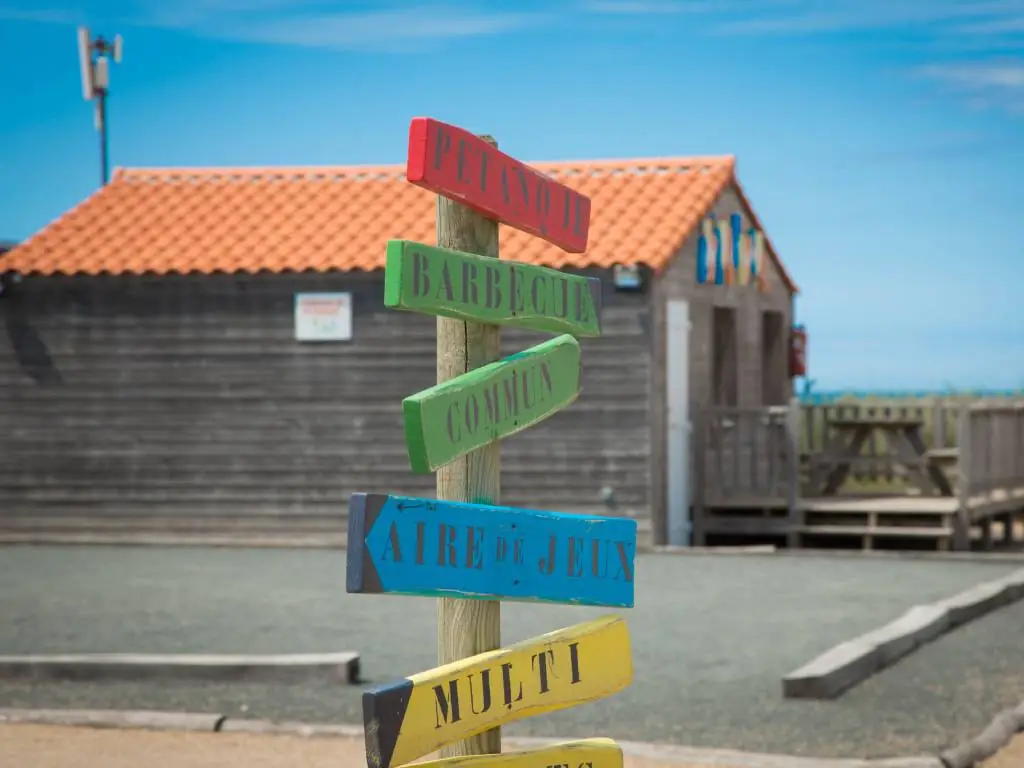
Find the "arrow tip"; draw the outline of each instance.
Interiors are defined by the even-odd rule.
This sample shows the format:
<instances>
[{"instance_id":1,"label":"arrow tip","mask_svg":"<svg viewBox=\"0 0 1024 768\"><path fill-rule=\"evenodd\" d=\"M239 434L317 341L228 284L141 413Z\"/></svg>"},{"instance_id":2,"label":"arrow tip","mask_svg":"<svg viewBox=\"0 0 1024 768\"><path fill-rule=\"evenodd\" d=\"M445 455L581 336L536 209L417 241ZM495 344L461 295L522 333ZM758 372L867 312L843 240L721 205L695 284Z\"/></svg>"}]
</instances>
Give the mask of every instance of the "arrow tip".
<instances>
[{"instance_id":1,"label":"arrow tip","mask_svg":"<svg viewBox=\"0 0 1024 768\"><path fill-rule=\"evenodd\" d=\"M413 689L413 682L407 678L399 681L364 692L362 699L366 753L369 768L390 768L395 749Z\"/></svg>"}]
</instances>

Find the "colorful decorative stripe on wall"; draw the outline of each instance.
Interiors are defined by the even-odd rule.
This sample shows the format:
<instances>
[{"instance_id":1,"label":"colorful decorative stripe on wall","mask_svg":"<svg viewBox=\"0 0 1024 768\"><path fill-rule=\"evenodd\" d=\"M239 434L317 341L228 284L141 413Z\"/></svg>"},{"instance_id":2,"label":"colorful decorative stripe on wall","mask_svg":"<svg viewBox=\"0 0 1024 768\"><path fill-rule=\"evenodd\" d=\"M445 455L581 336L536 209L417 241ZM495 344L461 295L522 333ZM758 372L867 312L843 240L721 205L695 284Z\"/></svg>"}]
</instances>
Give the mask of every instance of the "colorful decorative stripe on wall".
<instances>
[{"instance_id":1,"label":"colorful decorative stripe on wall","mask_svg":"<svg viewBox=\"0 0 1024 768\"><path fill-rule=\"evenodd\" d=\"M733 213L727 218L718 219L713 214L702 221L698 242L697 261L697 280L698 284L735 285L745 286L754 282L762 292L767 289L768 283L764 260L765 243L763 232L751 226L744 231L741 213Z\"/></svg>"}]
</instances>

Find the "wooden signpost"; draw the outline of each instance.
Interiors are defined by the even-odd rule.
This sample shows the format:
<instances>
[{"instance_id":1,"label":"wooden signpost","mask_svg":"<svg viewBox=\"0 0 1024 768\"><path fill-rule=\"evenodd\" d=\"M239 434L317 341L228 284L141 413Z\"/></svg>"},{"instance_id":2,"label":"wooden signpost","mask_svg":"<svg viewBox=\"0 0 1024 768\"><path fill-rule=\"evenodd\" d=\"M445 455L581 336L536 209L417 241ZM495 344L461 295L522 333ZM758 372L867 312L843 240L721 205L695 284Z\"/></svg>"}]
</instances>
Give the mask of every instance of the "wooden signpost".
<instances>
[{"instance_id":1,"label":"wooden signpost","mask_svg":"<svg viewBox=\"0 0 1024 768\"><path fill-rule=\"evenodd\" d=\"M581 392L581 351L577 338L601 336L601 281L498 258L498 221L576 253L586 251L590 218L590 199L498 150L495 141L428 118L414 118L410 126L407 181L437 193L437 246L393 239L386 247L385 307L437 316L437 385L402 400L409 465L415 473L437 472L437 500L358 492L350 501L347 571L348 592L438 596L438 667L366 691L362 697L368 768L392 768L440 749L442 759L421 765L442 768L622 768L622 752L611 739L592 739L501 756L501 724L600 699L624 689L634 677L626 621L614 615L562 629L506 648L500 646L500 599L628 607L634 604L636 521L497 506L500 486L499 442L570 405ZM500 360L499 328L502 324L562 335Z\"/></svg>"},{"instance_id":2,"label":"wooden signpost","mask_svg":"<svg viewBox=\"0 0 1024 768\"><path fill-rule=\"evenodd\" d=\"M478 655L366 691L362 697L369 768L388 768L413 760L455 740L477 734L495 726L605 697L626 688L633 678L628 629L623 618L612 616L566 628L501 649Z\"/></svg>"},{"instance_id":3,"label":"wooden signpost","mask_svg":"<svg viewBox=\"0 0 1024 768\"><path fill-rule=\"evenodd\" d=\"M637 522L624 518L610 518L377 494L352 494L349 511L347 592L354 593L383 593L428 596L479 597L592 605L632 607L634 602L634 567Z\"/></svg>"}]
</instances>

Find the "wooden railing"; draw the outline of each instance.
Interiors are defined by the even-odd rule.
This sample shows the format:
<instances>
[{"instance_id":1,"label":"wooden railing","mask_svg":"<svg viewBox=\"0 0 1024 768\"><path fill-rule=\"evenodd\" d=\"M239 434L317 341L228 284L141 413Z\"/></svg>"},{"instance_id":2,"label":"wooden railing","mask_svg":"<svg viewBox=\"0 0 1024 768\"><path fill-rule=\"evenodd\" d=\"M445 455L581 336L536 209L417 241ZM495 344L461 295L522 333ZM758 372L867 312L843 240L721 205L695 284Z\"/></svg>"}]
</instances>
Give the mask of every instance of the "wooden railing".
<instances>
[{"instance_id":1,"label":"wooden railing","mask_svg":"<svg viewBox=\"0 0 1024 768\"><path fill-rule=\"evenodd\" d=\"M829 436L829 419L881 416L897 419L924 418L928 460L940 463L957 488L957 496L975 496L999 489L1024 487L1024 402L971 403L944 401L921 405L849 405L807 406L794 402L789 406L752 408L710 407L696 414L694 421L695 443L694 463L697 499L702 504L724 503L730 500L785 500L802 493L807 466L822 449ZM853 483L874 482L874 490L902 493L900 460L887 455L883 439L874 439L861 451L865 459L853 469Z\"/></svg>"},{"instance_id":2,"label":"wooden railing","mask_svg":"<svg viewBox=\"0 0 1024 768\"><path fill-rule=\"evenodd\" d=\"M766 408L713 407L706 409L695 418L697 485L702 501L713 504L731 500L788 500L793 493L798 459L795 425L791 406Z\"/></svg>"},{"instance_id":3,"label":"wooden railing","mask_svg":"<svg viewBox=\"0 0 1024 768\"><path fill-rule=\"evenodd\" d=\"M962 406L959 416L960 431L958 495L964 500L988 494L994 491L1016 489L1024 486L1024 402L995 404L983 403Z\"/></svg>"}]
</instances>

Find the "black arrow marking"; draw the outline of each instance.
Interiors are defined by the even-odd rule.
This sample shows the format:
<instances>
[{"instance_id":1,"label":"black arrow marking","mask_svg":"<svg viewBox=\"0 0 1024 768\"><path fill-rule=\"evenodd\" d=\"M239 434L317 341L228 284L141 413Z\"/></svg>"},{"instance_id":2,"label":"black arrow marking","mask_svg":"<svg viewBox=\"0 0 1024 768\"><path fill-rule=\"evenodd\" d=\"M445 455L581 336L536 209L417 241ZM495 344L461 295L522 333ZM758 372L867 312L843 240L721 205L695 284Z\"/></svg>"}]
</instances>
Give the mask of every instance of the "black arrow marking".
<instances>
[{"instance_id":1,"label":"black arrow marking","mask_svg":"<svg viewBox=\"0 0 1024 768\"><path fill-rule=\"evenodd\" d=\"M412 680L404 679L368 690L362 696L365 741L368 768L390 768L392 759L413 689Z\"/></svg>"},{"instance_id":2,"label":"black arrow marking","mask_svg":"<svg viewBox=\"0 0 1024 768\"><path fill-rule=\"evenodd\" d=\"M353 493L350 498L348 526L346 588L347 593L382 593L382 587L379 575L373 562L372 556L366 543L366 538L372 529L388 496L379 494Z\"/></svg>"}]
</instances>

